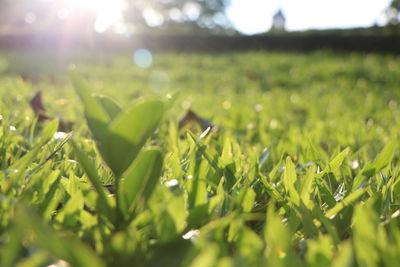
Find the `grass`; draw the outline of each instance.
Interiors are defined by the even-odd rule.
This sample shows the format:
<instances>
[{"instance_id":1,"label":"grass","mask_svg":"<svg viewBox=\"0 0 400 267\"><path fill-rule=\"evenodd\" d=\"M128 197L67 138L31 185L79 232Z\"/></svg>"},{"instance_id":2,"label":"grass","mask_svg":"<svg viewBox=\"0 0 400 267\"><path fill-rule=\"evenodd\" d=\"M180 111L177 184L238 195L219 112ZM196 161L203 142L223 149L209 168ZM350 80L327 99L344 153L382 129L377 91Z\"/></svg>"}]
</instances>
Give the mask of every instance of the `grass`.
<instances>
[{"instance_id":1,"label":"grass","mask_svg":"<svg viewBox=\"0 0 400 267\"><path fill-rule=\"evenodd\" d=\"M387 55L341 54L326 52L299 54L249 52L218 54L190 54L154 53L152 67L143 70L132 63L130 55L106 55L72 56L57 68L45 57L6 53L2 62L3 70L0 79L0 266L44 266L65 261L73 266L393 266L400 260L400 170L399 166L400 92L400 62L397 56ZM29 106L29 100L39 88L42 92L47 115L74 122L72 134L58 133L59 119L39 122ZM218 126L218 130L206 131L196 124L178 130L179 119L189 108ZM69 74L63 67L75 63L75 70ZM105 188L105 184L112 184L112 194ZM19 76L21 72L29 80L24 82ZM37 68L32 68L31 58L37 63Z\"/></svg>"}]
</instances>

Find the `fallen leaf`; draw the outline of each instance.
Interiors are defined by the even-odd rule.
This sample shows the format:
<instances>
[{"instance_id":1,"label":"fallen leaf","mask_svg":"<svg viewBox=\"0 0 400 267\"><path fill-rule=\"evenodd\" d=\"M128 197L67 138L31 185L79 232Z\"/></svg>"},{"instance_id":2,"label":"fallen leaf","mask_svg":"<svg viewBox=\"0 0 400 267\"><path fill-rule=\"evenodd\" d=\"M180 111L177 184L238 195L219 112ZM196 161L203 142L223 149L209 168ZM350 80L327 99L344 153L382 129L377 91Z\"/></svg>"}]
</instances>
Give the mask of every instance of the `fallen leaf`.
<instances>
[{"instance_id":1,"label":"fallen leaf","mask_svg":"<svg viewBox=\"0 0 400 267\"><path fill-rule=\"evenodd\" d=\"M192 110L188 110L186 114L179 120L179 126L178 124L179 130L180 130L188 126L190 126L194 124L197 124L201 129L203 131L207 130L209 127L213 131L219 130L218 129L218 127L212 124L212 122L206 119L199 116L194 112Z\"/></svg>"},{"instance_id":2,"label":"fallen leaf","mask_svg":"<svg viewBox=\"0 0 400 267\"><path fill-rule=\"evenodd\" d=\"M31 107L35 114L38 118L38 122L42 122L44 121L53 119L54 117L49 116L46 114L46 110L43 104L41 91L38 91L30 101L30 103ZM72 129L74 123L71 121L65 120L61 118L58 118L59 122L58 131L65 132L70 132Z\"/></svg>"},{"instance_id":3,"label":"fallen leaf","mask_svg":"<svg viewBox=\"0 0 400 267\"><path fill-rule=\"evenodd\" d=\"M45 120L52 119L46 115L46 111L43 104L42 99L42 95L41 91L38 91L35 95L30 101L30 104L34 112L38 117L38 119L40 122Z\"/></svg>"}]
</instances>

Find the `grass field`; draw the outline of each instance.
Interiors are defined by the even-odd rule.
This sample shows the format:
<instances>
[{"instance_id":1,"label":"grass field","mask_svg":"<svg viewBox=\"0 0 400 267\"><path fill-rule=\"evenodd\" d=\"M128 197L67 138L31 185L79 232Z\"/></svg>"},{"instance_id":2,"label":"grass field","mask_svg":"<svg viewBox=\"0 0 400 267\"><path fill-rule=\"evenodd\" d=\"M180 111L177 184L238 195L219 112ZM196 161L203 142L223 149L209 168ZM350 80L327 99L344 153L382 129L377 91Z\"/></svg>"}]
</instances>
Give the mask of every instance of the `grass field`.
<instances>
[{"instance_id":1,"label":"grass field","mask_svg":"<svg viewBox=\"0 0 400 267\"><path fill-rule=\"evenodd\" d=\"M133 63L131 55L77 55L59 61L55 57L14 52L3 54L0 66L0 260L0 266L43 266L65 262L75 266L394 266L400 261L400 157L399 151L400 123L400 57L391 55L342 54L330 52L318 52L309 54L253 52L216 54L192 54L154 53L151 67L142 69ZM38 90L42 92L45 117L60 119L39 120L28 103ZM199 117L198 121L214 125L211 130L195 122L179 129L180 120L190 108ZM62 128L66 121L74 122L72 133ZM65 70L68 64L74 64L71 71Z\"/></svg>"}]
</instances>

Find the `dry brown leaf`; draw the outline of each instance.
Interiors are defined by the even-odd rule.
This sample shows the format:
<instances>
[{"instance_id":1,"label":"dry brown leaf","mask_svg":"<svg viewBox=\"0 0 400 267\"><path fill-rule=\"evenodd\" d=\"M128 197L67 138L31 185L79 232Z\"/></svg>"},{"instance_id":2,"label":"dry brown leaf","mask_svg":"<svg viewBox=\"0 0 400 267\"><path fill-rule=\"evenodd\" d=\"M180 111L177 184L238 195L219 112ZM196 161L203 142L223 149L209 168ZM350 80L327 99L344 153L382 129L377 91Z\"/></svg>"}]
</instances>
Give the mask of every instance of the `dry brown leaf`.
<instances>
[{"instance_id":1,"label":"dry brown leaf","mask_svg":"<svg viewBox=\"0 0 400 267\"><path fill-rule=\"evenodd\" d=\"M179 120L179 126L178 124L179 130L180 130L186 127L197 124L201 129L203 131L207 130L209 127L213 131L217 130L219 128L216 126L210 121L197 115L196 113L191 110L188 110L186 114Z\"/></svg>"},{"instance_id":2,"label":"dry brown leaf","mask_svg":"<svg viewBox=\"0 0 400 267\"><path fill-rule=\"evenodd\" d=\"M35 114L38 118L38 122L42 122L48 120L54 119L54 117L49 116L46 114L46 110L43 104L41 91L38 91L30 101L30 105ZM58 130L63 132L67 132L71 131L74 123L71 121L65 120L61 118L58 118L59 122Z\"/></svg>"}]
</instances>

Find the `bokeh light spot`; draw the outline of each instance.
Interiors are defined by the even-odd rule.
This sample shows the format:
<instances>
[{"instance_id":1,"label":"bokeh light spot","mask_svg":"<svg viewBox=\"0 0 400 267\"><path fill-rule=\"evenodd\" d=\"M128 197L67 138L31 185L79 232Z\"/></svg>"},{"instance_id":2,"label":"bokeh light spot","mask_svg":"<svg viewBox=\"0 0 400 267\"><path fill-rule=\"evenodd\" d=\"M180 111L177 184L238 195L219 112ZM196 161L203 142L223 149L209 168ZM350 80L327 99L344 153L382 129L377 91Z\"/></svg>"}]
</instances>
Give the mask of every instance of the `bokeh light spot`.
<instances>
[{"instance_id":1,"label":"bokeh light spot","mask_svg":"<svg viewBox=\"0 0 400 267\"><path fill-rule=\"evenodd\" d=\"M164 23L164 19L163 15L151 8L145 8L143 11L143 17L145 18L146 24L150 27L156 27L160 26Z\"/></svg>"},{"instance_id":2,"label":"bokeh light spot","mask_svg":"<svg viewBox=\"0 0 400 267\"><path fill-rule=\"evenodd\" d=\"M194 20L198 19L201 13L201 5L195 2L188 2L184 4L183 8L183 12L187 19L194 21Z\"/></svg>"},{"instance_id":3,"label":"bokeh light spot","mask_svg":"<svg viewBox=\"0 0 400 267\"><path fill-rule=\"evenodd\" d=\"M153 58L152 54L149 50L143 48L141 49L135 50L133 58L135 64L140 67L143 68L147 68L151 66L153 62Z\"/></svg>"},{"instance_id":4,"label":"bokeh light spot","mask_svg":"<svg viewBox=\"0 0 400 267\"><path fill-rule=\"evenodd\" d=\"M36 21L37 17L36 17L35 13L31 12L29 12L26 14L24 19L27 24L32 24Z\"/></svg>"}]
</instances>

